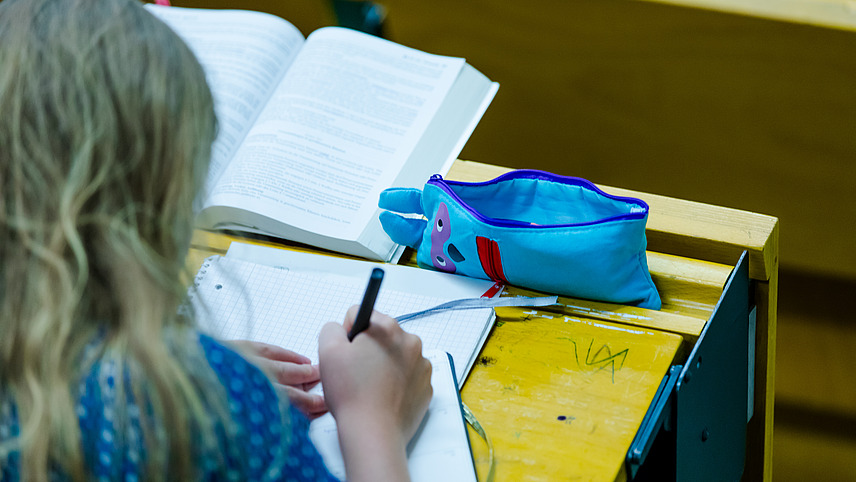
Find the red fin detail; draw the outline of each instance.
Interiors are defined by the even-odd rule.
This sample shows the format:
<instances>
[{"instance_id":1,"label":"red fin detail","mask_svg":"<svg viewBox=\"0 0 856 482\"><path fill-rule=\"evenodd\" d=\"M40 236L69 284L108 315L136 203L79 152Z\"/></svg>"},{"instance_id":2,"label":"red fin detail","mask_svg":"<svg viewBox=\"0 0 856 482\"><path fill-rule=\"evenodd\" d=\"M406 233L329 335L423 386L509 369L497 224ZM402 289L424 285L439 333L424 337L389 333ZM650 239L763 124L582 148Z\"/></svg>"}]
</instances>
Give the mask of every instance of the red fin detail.
<instances>
[{"instance_id":1,"label":"red fin detail","mask_svg":"<svg viewBox=\"0 0 856 482\"><path fill-rule=\"evenodd\" d=\"M482 267L486 275L491 279L508 283L504 275L498 243L496 241L480 236L476 237L477 250Z\"/></svg>"}]
</instances>

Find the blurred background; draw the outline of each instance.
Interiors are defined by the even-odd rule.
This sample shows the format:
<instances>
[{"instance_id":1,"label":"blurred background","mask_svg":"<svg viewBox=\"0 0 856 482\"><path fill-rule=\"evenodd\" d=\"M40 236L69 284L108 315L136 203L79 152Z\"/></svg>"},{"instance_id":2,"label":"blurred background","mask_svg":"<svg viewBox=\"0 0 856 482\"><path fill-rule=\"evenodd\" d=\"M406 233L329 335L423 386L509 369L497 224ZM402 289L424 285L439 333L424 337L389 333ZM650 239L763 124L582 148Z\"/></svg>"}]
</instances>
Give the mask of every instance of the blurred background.
<instances>
[{"instance_id":1,"label":"blurred background","mask_svg":"<svg viewBox=\"0 0 856 482\"><path fill-rule=\"evenodd\" d=\"M460 157L509 167L542 169L589 179L593 182L768 214L780 219L780 254L773 473L775 480L856 480L856 377L851 373L850 356L856 357L856 242L856 2L849 0L679 0L664 2L637 0L530 0L517 2L481 0L242 0L173 0L172 5L260 10L284 17L307 34L321 26L339 24L366 31L429 52L462 57L502 87Z\"/></svg>"}]
</instances>

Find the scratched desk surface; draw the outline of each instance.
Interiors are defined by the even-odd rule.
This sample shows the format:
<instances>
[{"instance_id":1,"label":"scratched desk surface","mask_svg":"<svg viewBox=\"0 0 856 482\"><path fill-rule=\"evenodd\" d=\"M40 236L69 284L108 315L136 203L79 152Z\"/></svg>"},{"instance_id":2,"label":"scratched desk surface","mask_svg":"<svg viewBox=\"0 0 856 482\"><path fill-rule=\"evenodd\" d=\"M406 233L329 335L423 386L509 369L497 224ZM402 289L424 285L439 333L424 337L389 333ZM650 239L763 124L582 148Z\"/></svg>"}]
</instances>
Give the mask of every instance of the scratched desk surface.
<instances>
[{"instance_id":1,"label":"scratched desk surface","mask_svg":"<svg viewBox=\"0 0 856 482\"><path fill-rule=\"evenodd\" d=\"M681 345L682 338L678 335L584 318L523 309L500 309L497 323L462 391L462 398L479 420L493 444L496 460L495 474L498 481L549 480L612 480L623 477L622 461L661 380ZM488 453L485 443L470 434L479 478L484 481L488 470Z\"/></svg>"}]
</instances>

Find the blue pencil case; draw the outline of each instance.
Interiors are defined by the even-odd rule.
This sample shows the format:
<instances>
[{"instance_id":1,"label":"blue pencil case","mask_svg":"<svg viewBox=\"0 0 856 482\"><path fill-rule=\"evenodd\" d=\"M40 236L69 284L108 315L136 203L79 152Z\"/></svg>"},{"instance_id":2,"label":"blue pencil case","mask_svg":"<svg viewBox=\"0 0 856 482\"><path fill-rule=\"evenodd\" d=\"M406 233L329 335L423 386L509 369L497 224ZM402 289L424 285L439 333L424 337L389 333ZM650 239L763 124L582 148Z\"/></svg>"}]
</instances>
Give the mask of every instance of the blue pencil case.
<instances>
[{"instance_id":1,"label":"blue pencil case","mask_svg":"<svg viewBox=\"0 0 856 482\"><path fill-rule=\"evenodd\" d=\"M515 170L485 182L471 183L445 180L439 175L433 175L421 189L393 188L382 191L379 201L381 224L392 240L417 249L417 262L420 266L468 276L495 280L548 293L659 309L662 303L647 266L645 229L648 215L648 205L639 199L609 195L585 179L562 176L538 170Z\"/></svg>"}]
</instances>

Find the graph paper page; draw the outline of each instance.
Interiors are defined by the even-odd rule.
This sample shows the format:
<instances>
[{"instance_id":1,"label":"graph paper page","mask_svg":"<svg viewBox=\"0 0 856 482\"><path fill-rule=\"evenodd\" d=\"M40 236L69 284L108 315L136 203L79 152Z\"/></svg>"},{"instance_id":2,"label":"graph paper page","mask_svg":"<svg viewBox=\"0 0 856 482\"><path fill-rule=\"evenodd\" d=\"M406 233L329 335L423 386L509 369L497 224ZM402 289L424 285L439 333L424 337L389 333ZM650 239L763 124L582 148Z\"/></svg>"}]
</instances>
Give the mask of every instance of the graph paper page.
<instances>
[{"instance_id":1,"label":"graph paper page","mask_svg":"<svg viewBox=\"0 0 856 482\"><path fill-rule=\"evenodd\" d=\"M298 259L292 263L287 258L277 258L275 267L231 257L213 256L204 262L189 293L190 302L203 329L222 339L245 339L278 345L306 356L317 364L317 339L322 325L328 322L342 323L346 309L362 300L369 272L377 264L294 252ZM383 265L387 273L375 306L376 310L394 316L429 308L454 299L478 297L492 285L490 281L477 280L462 287L457 279L462 277L402 266ZM404 323L403 328L421 338L425 350L441 350L451 354L456 368L456 376L461 387L486 338L494 319L493 309L442 312ZM340 265L343 274L335 273L335 265ZM318 269L306 269L306 262ZM311 257L325 258L322 262Z\"/></svg>"}]
</instances>

